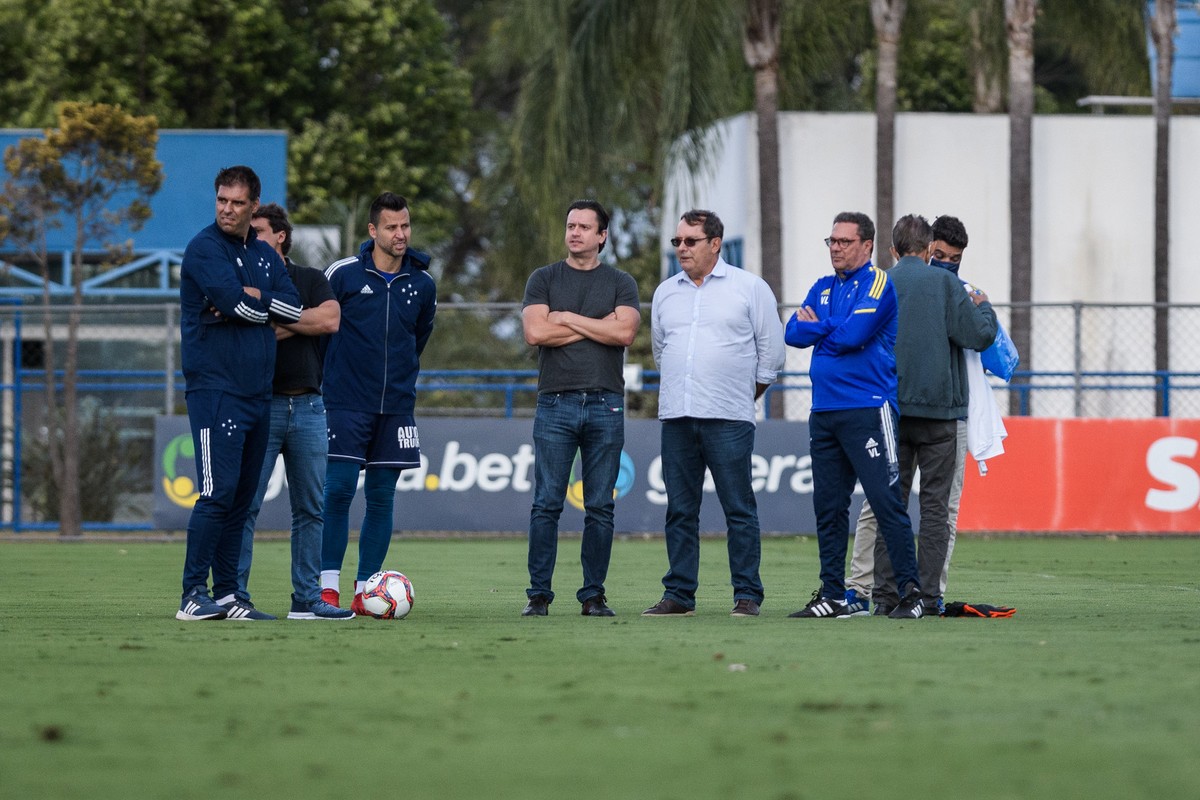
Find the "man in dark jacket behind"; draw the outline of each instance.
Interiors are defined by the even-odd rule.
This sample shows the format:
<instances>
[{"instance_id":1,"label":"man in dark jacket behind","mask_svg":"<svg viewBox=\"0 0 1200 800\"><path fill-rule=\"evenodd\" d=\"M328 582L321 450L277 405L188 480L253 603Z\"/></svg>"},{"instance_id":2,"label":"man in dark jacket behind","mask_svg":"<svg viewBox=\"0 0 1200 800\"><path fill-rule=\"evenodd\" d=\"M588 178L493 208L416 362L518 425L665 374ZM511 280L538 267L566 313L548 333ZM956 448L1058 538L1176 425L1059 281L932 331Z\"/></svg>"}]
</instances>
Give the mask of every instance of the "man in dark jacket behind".
<instances>
[{"instance_id":1,"label":"man in dark jacket behind","mask_svg":"<svg viewBox=\"0 0 1200 800\"><path fill-rule=\"evenodd\" d=\"M236 596L243 527L257 487L268 439L276 343L270 322L297 323L302 312L299 296L278 253L258 239L250 223L261 193L261 181L250 167L238 166L221 169L216 178L216 221L198 233L186 247L181 264L181 347L187 406L196 457L199 495L188 524L182 600L176 618L182 620L224 619L251 620L274 619ZM214 601L208 593L208 577L211 569Z\"/></svg>"},{"instance_id":2,"label":"man in dark jacket behind","mask_svg":"<svg viewBox=\"0 0 1200 800\"><path fill-rule=\"evenodd\" d=\"M925 615L938 614L940 581L949 539L948 503L956 465L957 419L966 418L969 398L964 348L983 351L995 340L997 325L996 315L984 292L966 293L954 274L927 264L933 232L928 222L918 214L900 217L892 231L892 254L900 260L887 272L896 289L899 316L895 349L898 376L899 426L899 451L902 496L907 498L918 466L921 472L919 543L917 561ZM886 547L877 539L875 547L875 613L890 611L900 600Z\"/></svg>"}]
</instances>

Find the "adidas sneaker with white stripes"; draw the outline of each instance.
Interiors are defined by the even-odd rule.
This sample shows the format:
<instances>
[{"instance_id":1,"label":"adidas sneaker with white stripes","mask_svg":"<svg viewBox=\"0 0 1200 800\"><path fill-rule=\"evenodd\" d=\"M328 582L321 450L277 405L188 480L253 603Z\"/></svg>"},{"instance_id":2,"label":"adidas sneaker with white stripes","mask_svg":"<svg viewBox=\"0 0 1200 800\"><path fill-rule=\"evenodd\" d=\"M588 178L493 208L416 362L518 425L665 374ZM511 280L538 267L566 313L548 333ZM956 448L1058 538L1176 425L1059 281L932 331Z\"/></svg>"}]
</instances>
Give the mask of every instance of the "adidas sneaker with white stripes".
<instances>
[{"instance_id":1,"label":"adidas sneaker with white stripes","mask_svg":"<svg viewBox=\"0 0 1200 800\"><path fill-rule=\"evenodd\" d=\"M195 589L182 598L179 610L176 615L176 619L187 621L210 620L217 620L224 619L227 614L227 609L213 601L206 591Z\"/></svg>"},{"instance_id":2,"label":"adidas sneaker with white stripes","mask_svg":"<svg viewBox=\"0 0 1200 800\"><path fill-rule=\"evenodd\" d=\"M804 608L789 615L790 618L834 618L851 616L845 600L820 596L820 590L813 592L812 599Z\"/></svg>"},{"instance_id":3,"label":"adidas sneaker with white stripes","mask_svg":"<svg viewBox=\"0 0 1200 800\"><path fill-rule=\"evenodd\" d=\"M223 605L227 612L226 620L252 621L269 620L276 620L277 617L258 610L247 600L235 599Z\"/></svg>"}]
</instances>

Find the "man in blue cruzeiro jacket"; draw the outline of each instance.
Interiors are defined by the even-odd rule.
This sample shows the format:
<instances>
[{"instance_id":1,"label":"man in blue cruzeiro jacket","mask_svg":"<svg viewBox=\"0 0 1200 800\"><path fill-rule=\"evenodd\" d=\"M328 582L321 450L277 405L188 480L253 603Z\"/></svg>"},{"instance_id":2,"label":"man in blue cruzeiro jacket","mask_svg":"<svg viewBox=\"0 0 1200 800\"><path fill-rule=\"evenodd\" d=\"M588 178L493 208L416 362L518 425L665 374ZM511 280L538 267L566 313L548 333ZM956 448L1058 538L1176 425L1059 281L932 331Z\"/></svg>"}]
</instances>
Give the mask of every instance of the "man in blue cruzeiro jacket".
<instances>
[{"instance_id":1,"label":"man in blue cruzeiro jacket","mask_svg":"<svg viewBox=\"0 0 1200 800\"><path fill-rule=\"evenodd\" d=\"M261 183L254 171L245 165L222 169L215 178L216 222L200 231L186 247L181 266L181 347L187 406L196 457L199 495L189 520L181 605L176 617L182 620L223 619L251 620L275 619L235 596L243 528L267 448L272 381L276 350L272 321L294 323L301 317L301 302L282 260L272 248L257 239L250 220L259 203ZM211 569L213 596L207 591Z\"/></svg>"},{"instance_id":2,"label":"man in blue cruzeiro jacket","mask_svg":"<svg viewBox=\"0 0 1200 800\"><path fill-rule=\"evenodd\" d=\"M419 358L433 330L437 287L428 273L429 256L408 248L411 231L410 212L405 198L386 191L371 204L369 234L358 255L335 262L325 272L342 310L340 330L330 337L325 362L324 392L329 432L321 577L322 599L336 607L340 600L340 573L348 543L350 506L355 494L360 470L365 468L364 494L366 509L360 532L358 567L351 610L363 615L362 594L366 579L381 569L391 541L396 482L402 470L420 466L419 438L414 417Z\"/></svg>"},{"instance_id":3,"label":"man in blue cruzeiro jacket","mask_svg":"<svg viewBox=\"0 0 1200 800\"><path fill-rule=\"evenodd\" d=\"M821 566L821 586L806 606L790 616L805 618L831 618L849 615L845 600L845 561L849 532L849 503L857 479L875 512L895 573L902 599L889 616L896 618L919 618L922 610L912 527L900 486L897 435L898 413L898 381L894 351L898 310L895 289L885 272L870 265L876 229L867 214L845 211L835 217L831 236L825 240L835 274L818 279L785 328L786 344L813 349L810 370L813 395L809 426L814 491L813 498Z\"/></svg>"}]
</instances>

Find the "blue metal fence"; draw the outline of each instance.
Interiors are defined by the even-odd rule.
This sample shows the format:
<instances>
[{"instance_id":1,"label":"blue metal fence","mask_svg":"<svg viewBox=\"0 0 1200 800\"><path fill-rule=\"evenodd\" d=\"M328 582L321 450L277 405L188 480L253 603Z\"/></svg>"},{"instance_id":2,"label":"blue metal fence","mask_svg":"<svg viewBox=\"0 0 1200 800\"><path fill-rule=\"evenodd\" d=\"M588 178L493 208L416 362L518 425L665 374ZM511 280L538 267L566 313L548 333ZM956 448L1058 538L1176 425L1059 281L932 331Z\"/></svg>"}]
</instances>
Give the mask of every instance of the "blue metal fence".
<instances>
[{"instance_id":1,"label":"blue metal fence","mask_svg":"<svg viewBox=\"0 0 1200 800\"><path fill-rule=\"evenodd\" d=\"M1007 411L1009 398L1015 398L1017 413L1079 417L1200 416L1200 371L1087 370L1083 367L1145 362L1151 339L1152 307L1075 306L1038 306L1035 325L1054 336L1040 363L1060 369L1018 373L1012 385L995 383L998 403ZM152 480L154 420L160 414L183 414L184 379L179 369L178 305L171 304L86 307L80 337L82 352L76 386L83 402L95 403L104 411L106 431L119 430L121 446L135 472L115 491L131 499L116 522L87 521L87 530L151 530ZM537 376L529 351L520 340L519 309L512 304L464 308L444 304L438 314L447 317L441 349L428 351L418 387L420 416L530 417L535 406ZM47 434L44 408L46 337L53 337L61 358L68 306L47 310L0 297L0 422L0 530L55 530L43 498L35 509L31 452ZM812 388L806 371L790 370L767 392L763 406L766 417L807 418ZM1200 307L1172 306L1177 327L1172 362L1193 370L1198 361L1187 344L1200 325ZM627 414L631 417L655 417L660 374L646 369L630 387ZM1122 346L1132 341L1136 359L1093 346L1087 336L1119 328ZM455 311L475 327L456 328L451 324ZM645 363L647 347L643 347L629 361ZM62 389L62 369L52 372L57 387ZM446 368L482 362L487 368Z\"/></svg>"}]
</instances>

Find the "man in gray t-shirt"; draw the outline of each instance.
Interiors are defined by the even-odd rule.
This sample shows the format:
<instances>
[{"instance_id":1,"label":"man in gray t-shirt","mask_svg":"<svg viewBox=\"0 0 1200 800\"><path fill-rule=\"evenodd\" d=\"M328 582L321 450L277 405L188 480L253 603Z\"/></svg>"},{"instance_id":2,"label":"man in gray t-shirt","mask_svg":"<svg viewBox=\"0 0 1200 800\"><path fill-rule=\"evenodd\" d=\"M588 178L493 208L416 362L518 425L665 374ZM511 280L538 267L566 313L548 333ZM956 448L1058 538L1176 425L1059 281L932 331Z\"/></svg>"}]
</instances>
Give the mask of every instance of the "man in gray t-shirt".
<instances>
[{"instance_id":1,"label":"man in gray t-shirt","mask_svg":"<svg viewBox=\"0 0 1200 800\"><path fill-rule=\"evenodd\" d=\"M599 255L607 240L609 217L602 205L593 200L578 200L568 207L565 238L568 254L565 260L536 269L528 281L523 302L522 320L526 342L539 348L538 400L534 423L535 469L534 498L530 516L528 566L531 582L522 616L545 616L554 597L551 585L557 554L558 523L568 491L582 495L585 518L581 549L583 585L576 594L585 616L614 616L603 595L613 537L614 492L624 441L624 351L633 341L641 321L637 285L630 275L600 262ZM577 452L581 462L581 474L571 481Z\"/></svg>"}]
</instances>

